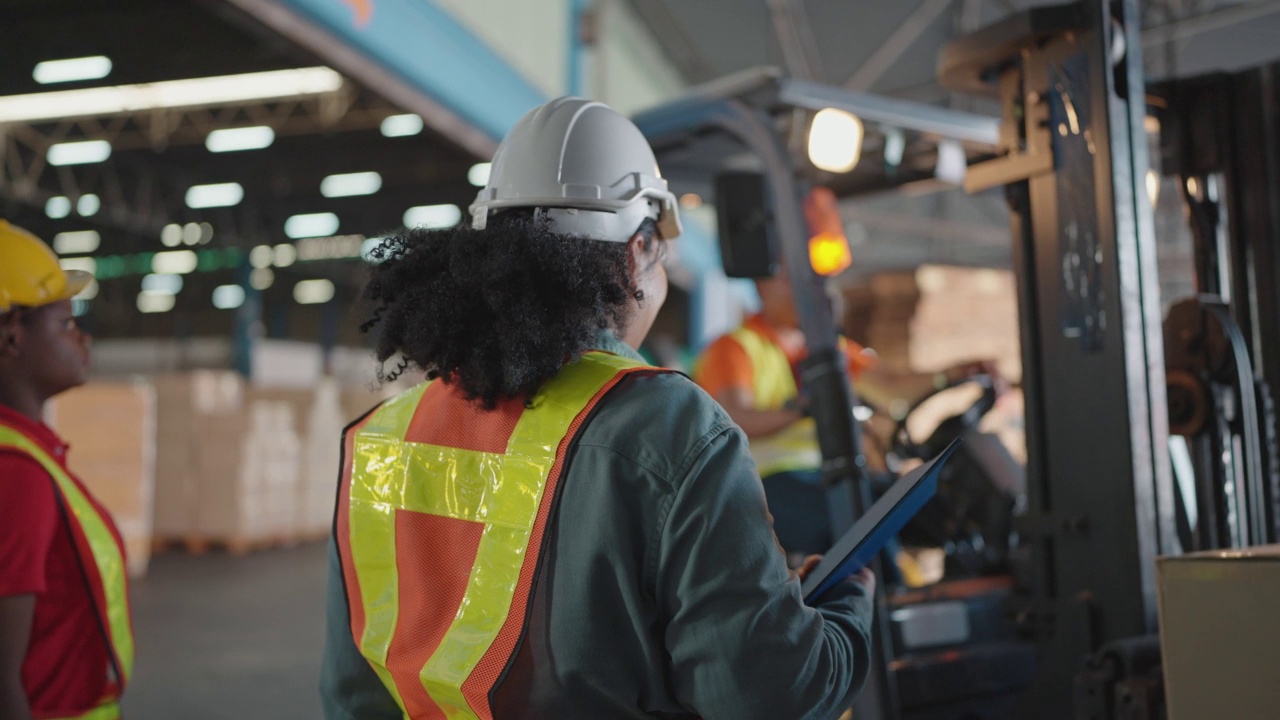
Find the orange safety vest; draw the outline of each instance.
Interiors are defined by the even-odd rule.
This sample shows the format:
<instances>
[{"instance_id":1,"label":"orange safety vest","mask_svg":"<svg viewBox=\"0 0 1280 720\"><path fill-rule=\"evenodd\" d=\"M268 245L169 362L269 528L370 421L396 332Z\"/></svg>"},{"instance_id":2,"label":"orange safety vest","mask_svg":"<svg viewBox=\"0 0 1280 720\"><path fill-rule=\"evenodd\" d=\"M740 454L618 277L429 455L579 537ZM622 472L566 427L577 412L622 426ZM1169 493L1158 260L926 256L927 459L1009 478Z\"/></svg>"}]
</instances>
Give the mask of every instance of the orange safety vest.
<instances>
[{"instance_id":1,"label":"orange safety vest","mask_svg":"<svg viewBox=\"0 0 1280 720\"><path fill-rule=\"evenodd\" d=\"M97 511L82 487L37 443L15 428L0 422L0 448L22 453L37 461L51 477L58 500L71 533L79 564L86 582L107 647L113 674L98 705L82 714L59 720L114 720L119 717L118 698L132 675L134 656L134 639L128 595L126 567L124 553L111 528L109 519Z\"/></svg>"},{"instance_id":2,"label":"orange safety vest","mask_svg":"<svg viewBox=\"0 0 1280 720\"><path fill-rule=\"evenodd\" d=\"M437 381L422 384L386 402L346 430L335 530L354 642L409 718L492 719L491 700L522 637L536 573L545 548L547 524L555 512L558 483L564 472L566 453L599 400L629 374L666 372L615 355L593 352L562 369L528 404L514 399L488 412L464 398L456 386Z\"/></svg>"}]
</instances>

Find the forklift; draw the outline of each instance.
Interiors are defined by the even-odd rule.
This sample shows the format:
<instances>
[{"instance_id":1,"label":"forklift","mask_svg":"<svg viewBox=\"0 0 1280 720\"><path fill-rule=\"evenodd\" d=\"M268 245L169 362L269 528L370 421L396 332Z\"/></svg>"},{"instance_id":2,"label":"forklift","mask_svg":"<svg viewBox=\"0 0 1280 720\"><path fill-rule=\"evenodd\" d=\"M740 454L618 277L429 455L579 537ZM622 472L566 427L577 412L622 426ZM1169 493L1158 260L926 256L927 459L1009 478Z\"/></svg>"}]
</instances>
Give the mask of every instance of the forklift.
<instances>
[{"instance_id":1,"label":"forklift","mask_svg":"<svg viewBox=\"0 0 1280 720\"><path fill-rule=\"evenodd\" d=\"M1145 85L1137 0L1083 0L1025 11L943 47L938 77L951 90L998 99L998 119L793 80L769 69L724 79L635 117L670 175L690 174L717 192L726 274L754 278L786 268L810 352L800 371L817 421L830 521L838 535L869 505L878 483L866 464L824 276L812 269L804 202L816 183L829 184L842 198L922 179L918 163L878 183L822 176L804 162L794 139L811 113L830 107L964 151L966 191L1002 188L1009 210L1026 397L1025 495L1005 519L977 522L1006 547L1005 572L915 590L879 589L872 674L854 709L854 717L890 720L1152 719L1166 717L1158 627L1156 558L1196 550L1251 547L1280 540L1280 467L1272 387L1280 373L1280 251L1273 238L1280 225L1280 67ZM1153 195L1162 182L1180 188L1195 260L1194 293L1162 312ZM950 482L958 491L1001 502L1001 464L977 452ZM898 451L923 455L936 443L969 432L989 401L985 398L923 442L902 442ZM934 526L956 517L936 507Z\"/></svg>"}]
</instances>

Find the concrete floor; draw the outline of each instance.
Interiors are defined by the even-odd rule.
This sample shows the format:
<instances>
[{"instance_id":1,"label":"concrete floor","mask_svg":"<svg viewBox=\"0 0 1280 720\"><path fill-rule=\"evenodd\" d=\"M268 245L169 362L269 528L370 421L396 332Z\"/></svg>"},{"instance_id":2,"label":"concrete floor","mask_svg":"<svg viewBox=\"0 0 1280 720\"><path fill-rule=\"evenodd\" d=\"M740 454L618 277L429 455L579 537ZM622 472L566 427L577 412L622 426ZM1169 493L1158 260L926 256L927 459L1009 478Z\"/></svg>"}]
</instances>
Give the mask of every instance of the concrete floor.
<instances>
[{"instance_id":1,"label":"concrete floor","mask_svg":"<svg viewBox=\"0 0 1280 720\"><path fill-rule=\"evenodd\" d=\"M323 639L326 546L321 542L288 549L266 551L238 558L216 553L201 556L167 553L154 557L148 575L132 584L137 652L135 677L122 702L125 720L222 720L226 719L317 720L321 717L316 689Z\"/></svg>"}]
</instances>

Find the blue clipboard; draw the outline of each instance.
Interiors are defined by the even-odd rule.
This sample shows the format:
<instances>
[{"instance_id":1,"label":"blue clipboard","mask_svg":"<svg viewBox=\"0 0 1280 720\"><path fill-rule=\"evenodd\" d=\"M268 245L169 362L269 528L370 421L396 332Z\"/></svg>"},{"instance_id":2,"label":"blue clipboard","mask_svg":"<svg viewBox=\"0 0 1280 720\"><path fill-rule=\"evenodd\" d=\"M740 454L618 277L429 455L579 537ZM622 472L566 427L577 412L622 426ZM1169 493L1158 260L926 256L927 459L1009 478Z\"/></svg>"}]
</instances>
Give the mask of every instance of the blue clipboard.
<instances>
[{"instance_id":1,"label":"blue clipboard","mask_svg":"<svg viewBox=\"0 0 1280 720\"><path fill-rule=\"evenodd\" d=\"M944 465L962 441L957 438L936 457L897 480L825 555L823 560L808 575L802 585L802 596L807 604L812 604L830 589L868 564L876 555L936 493L939 475Z\"/></svg>"}]
</instances>

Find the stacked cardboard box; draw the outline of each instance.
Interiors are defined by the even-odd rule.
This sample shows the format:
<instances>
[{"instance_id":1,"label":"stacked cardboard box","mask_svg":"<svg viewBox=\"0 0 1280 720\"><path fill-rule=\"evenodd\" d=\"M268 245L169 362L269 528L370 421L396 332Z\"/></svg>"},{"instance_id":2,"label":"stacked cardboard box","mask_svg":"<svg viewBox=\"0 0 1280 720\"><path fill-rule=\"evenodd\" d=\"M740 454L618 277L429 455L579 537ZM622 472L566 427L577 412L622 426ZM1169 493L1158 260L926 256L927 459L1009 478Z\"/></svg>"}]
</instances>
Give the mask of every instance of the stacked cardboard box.
<instances>
[{"instance_id":1,"label":"stacked cardboard box","mask_svg":"<svg viewBox=\"0 0 1280 720\"><path fill-rule=\"evenodd\" d=\"M156 392L148 382L126 382L97 383L77 388L54 398L47 408L49 422L71 446L69 454L70 467L112 515L125 543L130 575L144 575L149 561L152 527L152 514L155 471Z\"/></svg>"}]
</instances>

